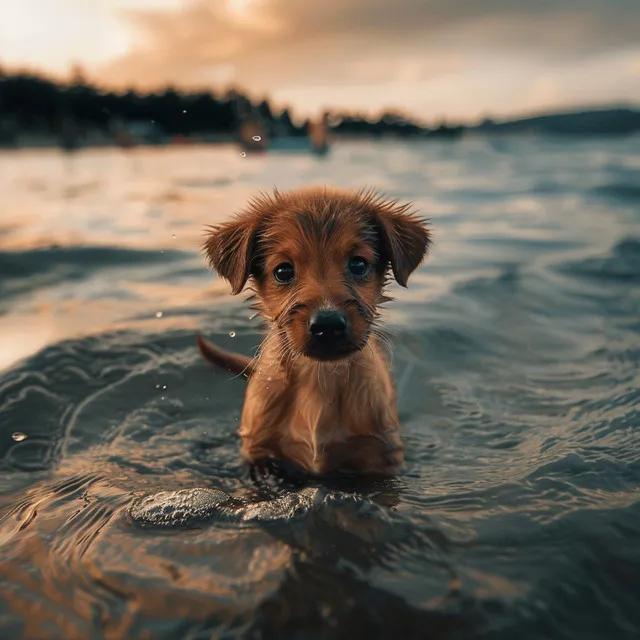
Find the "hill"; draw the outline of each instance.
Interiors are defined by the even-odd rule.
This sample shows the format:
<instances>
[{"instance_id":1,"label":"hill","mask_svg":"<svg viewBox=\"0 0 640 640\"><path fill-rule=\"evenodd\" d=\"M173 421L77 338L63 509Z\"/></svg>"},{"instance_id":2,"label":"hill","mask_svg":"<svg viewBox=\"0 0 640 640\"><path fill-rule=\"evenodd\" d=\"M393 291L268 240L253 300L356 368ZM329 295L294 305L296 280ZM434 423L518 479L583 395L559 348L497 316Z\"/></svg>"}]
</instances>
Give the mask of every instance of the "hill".
<instances>
[{"instance_id":1,"label":"hill","mask_svg":"<svg viewBox=\"0 0 640 640\"><path fill-rule=\"evenodd\" d=\"M640 110L629 108L608 108L544 114L529 117L498 122L487 120L471 130L487 133L519 133L557 135L629 135L640 131Z\"/></svg>"}]
</instances>

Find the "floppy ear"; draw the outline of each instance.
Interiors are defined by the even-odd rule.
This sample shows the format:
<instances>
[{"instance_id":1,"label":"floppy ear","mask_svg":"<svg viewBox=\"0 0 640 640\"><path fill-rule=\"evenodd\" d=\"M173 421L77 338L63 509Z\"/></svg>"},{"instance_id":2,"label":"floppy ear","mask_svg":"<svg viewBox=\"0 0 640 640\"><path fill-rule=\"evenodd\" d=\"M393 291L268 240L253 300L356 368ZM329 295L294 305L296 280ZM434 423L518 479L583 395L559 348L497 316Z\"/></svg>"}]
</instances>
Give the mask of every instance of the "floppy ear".
<instances>
[{"instance_id":1,"label":"floppy ear","mask_svg":"<svg viewBox=\"0 0 640 640\"><path fill-rule=\"evenodd\" d=\"M253 212L244 212L231 220L209 228L203 249L210 265L221 277L229 282L234 295L240 293L244 287L252 272L252 263L255 253L260 221Z\"/></svg>"},{"instance_id":2,"label":"floppy ear","mask_svg":"<svg viewBox=\"0 0 640 640\"><path fill-rule=\"evenodd\" d=\"M421 263L424 259L431 243L431 233L425 220L419 218L410 212L410 205L400 205L392 201L386 201L378 198L371 202L373 209L373 215L380 234L384 258L390 263L395 280L402 286L406 288L409 277Z\"/></svg>"}]
</instances>

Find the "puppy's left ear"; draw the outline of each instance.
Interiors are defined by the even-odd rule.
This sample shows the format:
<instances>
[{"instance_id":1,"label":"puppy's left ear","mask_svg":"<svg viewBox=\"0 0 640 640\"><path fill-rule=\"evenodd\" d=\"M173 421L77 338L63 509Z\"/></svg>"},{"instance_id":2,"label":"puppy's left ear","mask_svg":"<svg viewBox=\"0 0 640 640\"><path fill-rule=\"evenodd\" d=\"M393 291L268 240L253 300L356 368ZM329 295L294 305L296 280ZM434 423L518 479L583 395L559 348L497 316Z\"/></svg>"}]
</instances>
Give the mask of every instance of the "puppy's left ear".
<instances>
[{"instance_id":1,"label":"puppy's left ear","mask_svg":"<svg viewBox=\"0 0 640 640\"><path fill-rule=\"evenodd\" d=\"M380 234L384 254L383 258L390 263L395 280L402 286L406 288L409 277L423 261L426 256L432 241L430 230L425 220L410 212L410 205L400 205L395 202L378 199L373 204L373 215Z\"/></svg>"}]
</instances>

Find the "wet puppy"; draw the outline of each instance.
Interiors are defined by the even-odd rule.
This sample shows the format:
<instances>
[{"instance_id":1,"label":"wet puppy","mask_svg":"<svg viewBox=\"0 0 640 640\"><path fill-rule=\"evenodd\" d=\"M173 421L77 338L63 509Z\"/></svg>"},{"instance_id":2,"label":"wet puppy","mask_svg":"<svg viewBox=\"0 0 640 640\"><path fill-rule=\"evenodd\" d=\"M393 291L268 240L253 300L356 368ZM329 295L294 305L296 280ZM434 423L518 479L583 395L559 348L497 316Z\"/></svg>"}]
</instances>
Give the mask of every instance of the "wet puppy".
<instances>
[{"instance_id":1,"label":"wet puppy","mask_svg":"<svg viewBox=\"0 0 640 640\"><path fill-rule=\"evenodd\" d=\"M232 372L246 375L248 382L239 432L244 460L256 466L273 461L291 463L304 471L321 475L346 472L370 476L392 476L404 460L394 389L379 319L379 306L390 299L384 295L384 287L391 274L399 284L406 287L409 276L422 263L430 244L430 232L425 222L410 211L409 205L401 205L370 192L350 192L313 188L257 197L235 218L208 229L204 250L212 268L231 284L233 294L239 294L249 282L255 294L253 306L266 322L269 331L254 359L224 351L198 337L199 350L208 360Z\"/></svg>"}]
</instances>

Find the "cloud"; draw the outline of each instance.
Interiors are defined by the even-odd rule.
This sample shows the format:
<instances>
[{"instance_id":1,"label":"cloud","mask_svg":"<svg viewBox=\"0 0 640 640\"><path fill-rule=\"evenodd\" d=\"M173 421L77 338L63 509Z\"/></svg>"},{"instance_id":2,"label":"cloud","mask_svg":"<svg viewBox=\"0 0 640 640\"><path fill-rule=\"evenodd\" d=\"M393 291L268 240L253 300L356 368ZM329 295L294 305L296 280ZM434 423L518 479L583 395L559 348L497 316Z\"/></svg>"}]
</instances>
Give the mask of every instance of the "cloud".
<instances>
[{"instance_id":1,"label":"cloud","mask_svg":"<svg viewBox=\"0 0 640 640\"><path fill-rule=\"evenodd\" d=\"M597 48L617 47L622 43L637 43L640 8L636 0L496 0L328 0L321 3L304 3L297 0L265 0L263 8L271 14L287 21L292 36L302 39L328 35L367 36L376 39L405 41L416 37L424 37L441 42L452 38L457 42L468 40L479 46L533 47L538 49L545 44L557 52L580 52Z\"/></svg>"},{"instance_id":2,"label":"cloud","mask_svg":"<svg viewBox=\"0 0 640 640\"><path fill-rule=\"evenodd\" d=\"M349 92L379 87L422 86L451 76L461 78L499 66L528 65L530 69L589 64L594 59L629 49L637 61L640 6L638 0L472 0L325 0L316 3L297 0L251 0L242 16L223 0L194 0L181 8L130 12L123 15L138 35L131 51L100 70L100 77L107 82L148 88L171 83L189 87L233 82L254 91L294 95L323 88ZM562 79L550 81L537 91L547 98L562 94Z\"/></svg>"}]
</instances>

